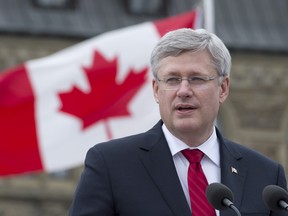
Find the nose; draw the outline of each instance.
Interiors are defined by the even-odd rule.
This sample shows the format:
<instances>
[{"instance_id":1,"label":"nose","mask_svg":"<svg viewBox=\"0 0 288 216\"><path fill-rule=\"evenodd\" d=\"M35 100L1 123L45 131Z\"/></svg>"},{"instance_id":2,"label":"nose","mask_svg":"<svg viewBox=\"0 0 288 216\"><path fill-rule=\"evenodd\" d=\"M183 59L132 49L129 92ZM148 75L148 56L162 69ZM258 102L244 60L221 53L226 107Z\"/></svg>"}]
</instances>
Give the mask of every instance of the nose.
<instances>
[{"instance_id":1,"label":"nose","mask_svg":"<svg viewBox=\"0 0 288 216\"><path fill-rule=\"evenodd\" d=\"M192 95L193 94L192 89L190 85L188 80L187 79L183 79L177 91L177 96L182 97L188 97Z\"/></svg>"}]
</instances>

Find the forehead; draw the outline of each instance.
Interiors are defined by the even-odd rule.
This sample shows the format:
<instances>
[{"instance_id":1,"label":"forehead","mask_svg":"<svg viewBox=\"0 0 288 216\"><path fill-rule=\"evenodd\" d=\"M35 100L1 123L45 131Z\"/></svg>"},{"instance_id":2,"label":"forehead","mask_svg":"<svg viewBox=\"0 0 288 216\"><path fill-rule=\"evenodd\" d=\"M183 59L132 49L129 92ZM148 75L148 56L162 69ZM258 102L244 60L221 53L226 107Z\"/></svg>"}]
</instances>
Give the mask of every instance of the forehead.
<instances>
[{"instance_id":1,"label":"forehead","mask_svg":"<svg viewBox=\"0 0 288 216\"><path fill-rule=\"evenodd\" d=\"M211 56L208 51L204 50L205 51L191 52L184 52L176 56L169 56L162 59L159 64L158 76L165 75L199 75L208 75L215 74L216 70L214 68L212 64L212 60Z\"/></svg>"}]
</instances>

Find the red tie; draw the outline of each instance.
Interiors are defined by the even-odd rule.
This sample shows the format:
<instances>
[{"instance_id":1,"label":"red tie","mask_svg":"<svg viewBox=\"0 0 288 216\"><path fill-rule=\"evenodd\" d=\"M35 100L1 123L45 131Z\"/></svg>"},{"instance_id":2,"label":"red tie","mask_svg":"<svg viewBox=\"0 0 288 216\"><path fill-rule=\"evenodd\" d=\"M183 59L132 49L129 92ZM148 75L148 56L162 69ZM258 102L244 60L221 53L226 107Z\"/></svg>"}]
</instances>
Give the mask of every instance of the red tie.
<instances>
[{"instance_id":1,"label":"red tie","mask_svg":"<svg viewBox=\"0 0 288 216\"><path fill-rule=\"evenodd\" d=\"M215 210L209 203L206 197L206 189L208 185L208 183L204 173L203 172L200 162L204 155L204 153L197 149L191 150L187 149L182 151L183 154L190 163L188 170L188 183L190 199L191 206L192 212L192 216L216 216L216 214Z\"/></svg>"}]
</instances>

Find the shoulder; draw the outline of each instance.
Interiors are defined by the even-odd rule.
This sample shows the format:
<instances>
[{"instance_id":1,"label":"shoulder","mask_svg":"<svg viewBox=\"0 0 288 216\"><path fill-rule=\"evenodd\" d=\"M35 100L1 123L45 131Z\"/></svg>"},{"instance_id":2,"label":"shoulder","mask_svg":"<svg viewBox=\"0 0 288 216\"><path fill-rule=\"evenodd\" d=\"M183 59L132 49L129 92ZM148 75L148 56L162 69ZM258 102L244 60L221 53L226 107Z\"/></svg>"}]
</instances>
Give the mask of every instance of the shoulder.
<instances>
[{"instance_id":1,"label":"shoulder","mask_svg":"<svg viewBox=\"0 0 288 216\"><path fill-rule=\"evenodd\" d=\"M252 176L257 176L257 179L265 178L267 182L268 181L271 180L270 185L274 180L273 184L277 184L283 187L286 187L286 180L284 168L281 164L281 163L275 160L274 160L260 152L243 145L233 142L229 140L226 140L225 142L227 147L228 145L230 149L233 149L238 152L238 156L240 156L236 159L243 165L247 168L248 173Z\"/></svg>"},{"instance_id":2,"label":"shoulder","mask_svg":"<svg viewBox=\"0 0 288 216\"><path fill-rule=\"evenodd\" d=\"M230 140L226 139L224 139L224 142L226 146L230 151L236 152L239 157L239 159L243 160L245 162L249 163L249 166L257 166L261 165L262 168L264 166L278 168L281 166L280 163L275 160L272 159L263 153L254 149L243 144L240 144Z\"/></svg>"},{"instance_id":3,"label":"shoulder","mask_svg":"<svg viewBox=\"0 0 288 216\"><path fill-rule=\"evenodd\" d=\"M112 153L118 154L123 153L128 154L139 149L139 148L144 149L148 149L157 142L164 137L161 127L161 122L157 124L154 127L149 130L145 132L133 135L115 139L97 144L92 147L88 152L99 152L107 154L114 154Z\"/></svg>"},{"instance_id":4,"label":"shoulder","mask_svg":"<svg viewBox=\"0 0 288 216\"><path fill-rule=\"evenodd\" d=\"M219 140L220 144L222 153L225 152L225 153L230 155L236 159L239 160L243 160L251 162L251 161L255 162L273 164L275 165L280 164L267 156L260 152L247 146L248 145L238 143L234 141L228 139L223 136L222 136L221 132L217 129L217 136Z\"/></svg>"},{"instance_id":5,"label":"shoulder","mask_svg":"<svg viewBox=\"0 0 288 216\"><path fill-rule=\"evenodd\" d=\"M92 149L96 149L102 151L107 151L113 149L124 149L133 147L137 147L139 144L141 142L149 137L149 134L145 133L140 133L142 134L137 134L125 137L114 139L104 142L97 144L92 147Z\"/></svg>"}]
</instances>

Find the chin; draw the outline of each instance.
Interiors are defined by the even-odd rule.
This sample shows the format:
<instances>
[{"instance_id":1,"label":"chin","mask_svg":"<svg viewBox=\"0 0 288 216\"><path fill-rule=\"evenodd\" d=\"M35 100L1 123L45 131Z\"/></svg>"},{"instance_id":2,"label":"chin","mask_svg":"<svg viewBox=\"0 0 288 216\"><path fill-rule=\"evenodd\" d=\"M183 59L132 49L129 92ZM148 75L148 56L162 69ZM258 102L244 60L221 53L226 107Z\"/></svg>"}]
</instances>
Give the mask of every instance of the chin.
<instances>
[{"instance_id":1,"label":"chin","mask_svg":"<svg viewBox=\"0 0 288 216\"><path fill-rule=\"evenodd\" d=\"M191 131L195 131L195 130L199 129L199 123L198 125L195 121L187 120L177 120L179 121L175 124L175 128L180 131L185 132L190 132L191 134Z\"/></svg>"}]
</instances>

